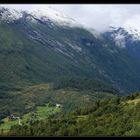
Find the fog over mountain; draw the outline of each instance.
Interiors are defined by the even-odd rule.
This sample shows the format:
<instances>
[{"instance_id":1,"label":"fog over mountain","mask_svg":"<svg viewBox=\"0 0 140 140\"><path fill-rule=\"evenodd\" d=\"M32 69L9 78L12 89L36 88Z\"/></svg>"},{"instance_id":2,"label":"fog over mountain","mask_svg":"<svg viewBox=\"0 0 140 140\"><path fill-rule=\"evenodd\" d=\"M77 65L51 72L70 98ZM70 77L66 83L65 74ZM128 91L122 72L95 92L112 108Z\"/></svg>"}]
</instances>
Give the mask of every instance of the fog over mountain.
<instances>
[{"instance_id":1,"label":"fog over mountain","mask_svg":"<svg viewBox=\"0 0 140 140\"><path fill-rule=\"evenodd\" d=\"M41 7L39 8L51 7L57 10L61 11L70 17L71 17L81 23L87 27L94 28L100 32L108 30L109 26L115 26L117 27L124 26L128 28L130 26L134 27L140 30L140 24L139 26L140 20L140 5L132 4L108 4L104 5L100 4L76 4L77 5L71 4L44 4L40 5L36 4L30 4L26 5L26 4L21 5L17 4L9 5L5 4L7 5L2 5L0 6L11 7L18 9L22 9L27 10ZM75 11L76 8L76 13Z\"/></svg>"}]
</instances>

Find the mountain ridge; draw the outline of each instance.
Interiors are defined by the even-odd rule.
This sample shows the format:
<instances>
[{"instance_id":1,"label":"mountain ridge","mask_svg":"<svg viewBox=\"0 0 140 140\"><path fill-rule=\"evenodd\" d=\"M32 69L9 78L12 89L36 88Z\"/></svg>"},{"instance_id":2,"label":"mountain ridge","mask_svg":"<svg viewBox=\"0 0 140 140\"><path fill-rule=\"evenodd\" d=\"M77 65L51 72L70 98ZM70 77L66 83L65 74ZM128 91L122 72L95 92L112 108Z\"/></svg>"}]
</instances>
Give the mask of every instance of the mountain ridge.
<instances>
[{"instance_id":1,"label":"mountain ridge","mask_svg":"<svg viewBox=\"0 0 140 140\"><path fill-rule=\"evenodd\" d=\"M94 36L87 28L80 27L62 26L58 24L53 24L54 22L50 20L45 21L31 15L24 11L21 18L14 20L14 22L3 22L2 11L0 16L1 22L1 29L2 35L0 36L2 45L1 50L2 54L1 61L5 61L7 65L3 64L2 66L1 73L5 76L2 76L0 81L8 83L9 76L14 78L15 80L11 80L11 84L17 81L15 84L19 81L25 81L25 83L47 82L59 77L60 76L83 76L92 77L106 82L112 84L118 88L119 90L132 92L139 89L139 85L140 77L138 76L140 68L140 64L138 60L139 56L138 54L139 50L139 41L136 41L137 46L134 52L132 45L133 43L126 33L127 42L126 47L121 48L116 46L123 44L119 44L123 38L117 36L117 44L112 35L116 34L120 34L121 28L111 32L106 32L102 34ZM13 58L13 64L10 64L9 59ZM8 55L7 59L4 58L7 53ZM16 69L11 65L17 65ZM21 80L16 79L17 75ZM10 69L6 69L8 64ZM32 23L32 20L37 21ZM5 74L7 70L8 75ZM122 33L125 33L124 29ZM8 36L8 42L6 40ZM17 58L18 55L19 61Z\"/></svg>"}]
</instances>

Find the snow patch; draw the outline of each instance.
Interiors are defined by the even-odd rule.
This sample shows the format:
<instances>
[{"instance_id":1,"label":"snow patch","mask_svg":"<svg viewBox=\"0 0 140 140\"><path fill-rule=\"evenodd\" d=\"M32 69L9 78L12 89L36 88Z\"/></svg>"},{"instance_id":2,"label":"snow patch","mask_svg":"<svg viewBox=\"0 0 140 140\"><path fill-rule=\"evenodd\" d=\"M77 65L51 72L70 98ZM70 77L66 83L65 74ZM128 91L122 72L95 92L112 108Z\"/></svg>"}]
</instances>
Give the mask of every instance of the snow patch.
<instances>
[{"instance_id":1,"label":"snow patch","mask_svg":"<svg viewBox=\"0 0 140 140\"><path fill-rule=\"evenodd\" d=\"M115 43L118 47L123 48L125 48L125 36L121 34L116 34L114 40L115 38Z\"/></svg>"},{"instance_id":2,"label":"snow patch","mask_svg":"<svg viewBox=\"0 0 140 140\"><path fill-rule=\"evenodd\" d=\"M47 20L49 19L54 22L61 25L66 26L80 26L80 23L79 23L73 19L68 17L59 11L55 10L54 9L49 7L44 8L40 8L36 7L38 8L34 8L32 9L27 11L27 12L35 17L40 19L41 20L45 22L45 21L49 21Z\"/></svg>"},{"instance_id":3,"label":"snow patch","mask_svg":"<svg viewBox=\"0 0 140 140\"><path fill-rule=\"evenodd\" d=\"M0 7L1 19L2 20L11 22L19 19L22 17L22 13L21 10L17 10L10 8L6 8Z\"/></svg>"},{"instance_id":4,"label":"snow patch","mask_svg":"<svg viewBox=\"0 0 140 140\"><path fill-rule=\"evenodd\" d=\"M70 47L79 52L83 51L82 50L82 48L80 48L80 47L76 45L72 45L71 43L67 42L66 42Z\"/></svg>"},{"instance_id":5,"label":"snow patch","mask_svg":"<svg viewBox=\"0 0 140 140\"><path fill-rule=\"evenodd\" d=\"M117 27L112 27L112 26L108 29L110 29L109 32L111 32L111 36L114 40L115 41L115 45L121 48L125 48L126 47L125 42L125 38L126 36L124 34L123 28Z\"/></svg>"},{"instance_id":6,"label":"snow patch","mask_svg":"<svg viewBox=\"0 0 140 140\"><path fill-rule=\"evenodd\" d=\"M17 10L12 8L6 7L6 5L3 7L0 6L0 20L10 22L12 22L19 19L23 17L24 13L28 14L28 16L26 18L27 20L32 22L36 22L36 19L41 20L43 22L48 22L48 20L53 27L54 23L62 26L77 27L83 27L80 23L73 19L68 17L68 16L65 15L61 12L55 9L49 7L41 8L43 7L38 7L30 9L25 11L26 10L21 10L17 9Z\"/></svg>"},{"instance_id":7,"label":"snow patch","mask_svg":"<svg viewBox=\"0 0 140 140\"><path fill-rule=\"evenodd\" d=\"M132 36L133 40L140 40L140 29L137 28L133 26L125 26L125 30Z\"/></svg>"}]
</instances>

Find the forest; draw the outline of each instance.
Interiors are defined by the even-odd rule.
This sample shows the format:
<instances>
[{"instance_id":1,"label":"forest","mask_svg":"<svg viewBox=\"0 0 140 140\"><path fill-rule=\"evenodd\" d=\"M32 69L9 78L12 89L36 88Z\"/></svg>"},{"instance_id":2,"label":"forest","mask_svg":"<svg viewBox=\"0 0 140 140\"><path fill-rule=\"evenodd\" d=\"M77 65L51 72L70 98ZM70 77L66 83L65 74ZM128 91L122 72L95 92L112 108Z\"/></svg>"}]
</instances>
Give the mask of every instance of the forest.
<instances>
[{"instance_id":1,"label":"forest","mask_svg":"<svg viewBox=\"0 0 140 140\"><path fill-rule=\"evenodd\" d=\"M78 108L72 111L66 113L60 112L52 116L42 120L37 120L35 121L31 124L25 124L24 126L14 125L9 131L4 133L3 129L2 131L1 129L1 135L16 136L139 136L140 126L140 119L139 121L140 113L140 92L139 94L138 92L131 95L122 97L118 97L110 99L105 99L99 100L87 107Z\"/></svg>"}]
</instances>

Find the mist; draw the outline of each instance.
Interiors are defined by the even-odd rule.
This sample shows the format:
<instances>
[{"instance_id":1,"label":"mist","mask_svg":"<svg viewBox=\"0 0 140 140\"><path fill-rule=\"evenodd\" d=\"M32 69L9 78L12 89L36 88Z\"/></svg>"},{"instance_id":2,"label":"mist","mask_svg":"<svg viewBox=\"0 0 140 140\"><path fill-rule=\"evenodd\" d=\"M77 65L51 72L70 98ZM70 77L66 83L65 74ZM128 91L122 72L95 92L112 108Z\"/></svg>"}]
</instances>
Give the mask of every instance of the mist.
<instances>
[{"instance_id":1,"label":"mist","mask_svg":"<svg viewBox=\"0 0 140 140\"><path fill-rule=\"evenodd\" d=\"M58 10L70 17L74 19L83 25L89 28L92 28L100 32L106 31L111 26L119 27L122 26L134 26L138 29L140 29L140 4L97 4L10 4L6 4L2 5L1 3L1 7L2 6L10 7L18 9L27 10L36 7L41 8L50 7Z\"/></svg>"}]
</instances>

